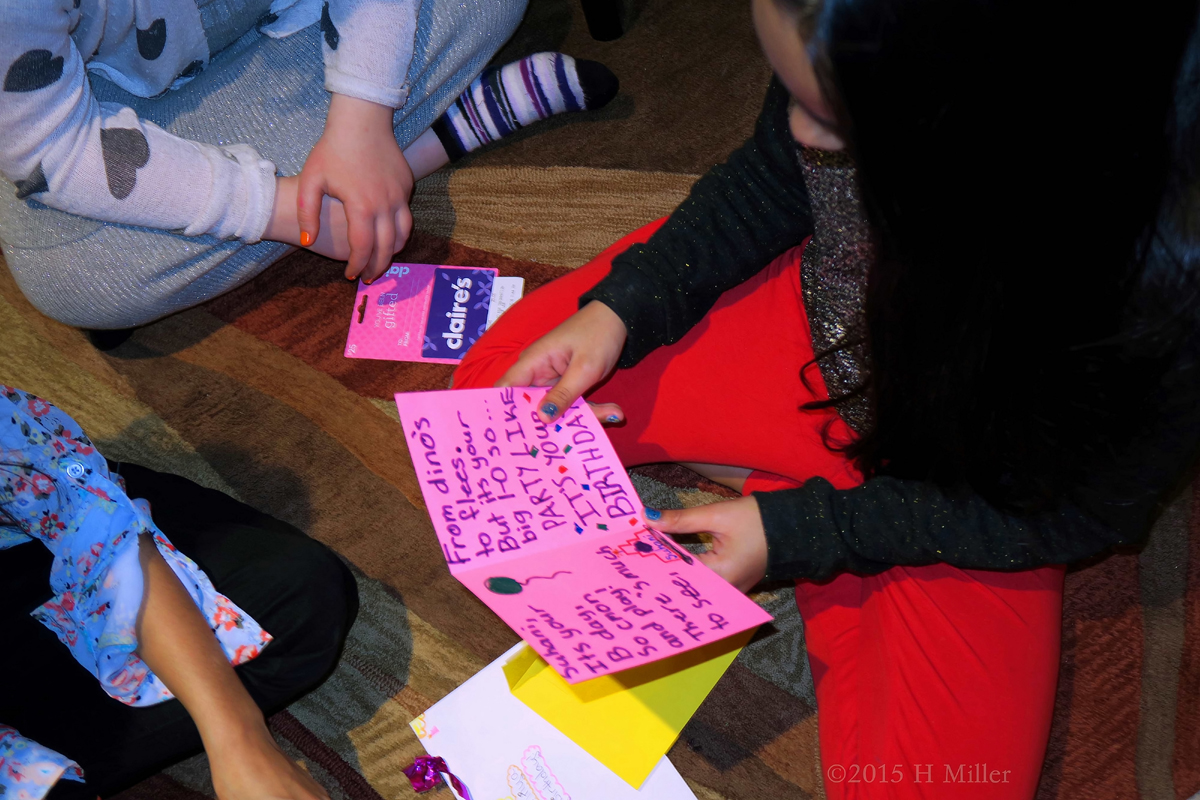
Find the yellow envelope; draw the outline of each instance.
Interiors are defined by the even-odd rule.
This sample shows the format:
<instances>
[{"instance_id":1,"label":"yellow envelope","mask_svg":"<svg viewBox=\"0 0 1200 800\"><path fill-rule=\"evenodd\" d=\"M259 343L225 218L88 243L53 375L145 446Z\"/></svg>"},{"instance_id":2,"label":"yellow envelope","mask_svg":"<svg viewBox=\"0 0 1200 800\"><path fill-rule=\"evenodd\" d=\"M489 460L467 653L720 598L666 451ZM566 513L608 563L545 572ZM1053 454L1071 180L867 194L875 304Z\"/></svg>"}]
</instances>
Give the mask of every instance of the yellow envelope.
<instances>
[{"instance_id":1,"label":"yellow envelope","mask_svg":"<svg viewBox=\"0 0 1200 800\"><path fill-rule=\"evenodd\" d=\"M751 630L676 656L571 686L528 645L503 666L511 692L551 724L636 789L640 787L754 632Z\"/></svg>"}]
</instances>

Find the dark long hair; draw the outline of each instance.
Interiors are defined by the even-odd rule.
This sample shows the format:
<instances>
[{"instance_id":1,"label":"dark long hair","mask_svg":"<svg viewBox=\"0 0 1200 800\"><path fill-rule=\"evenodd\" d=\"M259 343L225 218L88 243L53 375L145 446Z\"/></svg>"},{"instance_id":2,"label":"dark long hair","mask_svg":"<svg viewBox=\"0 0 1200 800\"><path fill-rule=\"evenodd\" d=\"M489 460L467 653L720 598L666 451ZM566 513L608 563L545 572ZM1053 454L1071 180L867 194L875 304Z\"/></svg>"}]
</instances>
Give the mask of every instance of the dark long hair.
<instances>
[{"instance_id":1,"label":"dark long hair","mask_svg":"<svg viewBox=\"0 0 1200 800\"><path fill-rule=\"evenodd\" d=\"M969 486L1003 508L1031 511L1051 506L1101 460L1129 445L1200 313L1195 277L1200 268L1200 124L1200 46L1195 35L1197 3L1021 2L994 0L827 0L812 21L809 51L859 169L864 198L880 242L867 287L867 326L872 371L866 390L874 406L875 425L849 448L865 473L933 480L952 490Z\"/></svg>"}]
</instances>

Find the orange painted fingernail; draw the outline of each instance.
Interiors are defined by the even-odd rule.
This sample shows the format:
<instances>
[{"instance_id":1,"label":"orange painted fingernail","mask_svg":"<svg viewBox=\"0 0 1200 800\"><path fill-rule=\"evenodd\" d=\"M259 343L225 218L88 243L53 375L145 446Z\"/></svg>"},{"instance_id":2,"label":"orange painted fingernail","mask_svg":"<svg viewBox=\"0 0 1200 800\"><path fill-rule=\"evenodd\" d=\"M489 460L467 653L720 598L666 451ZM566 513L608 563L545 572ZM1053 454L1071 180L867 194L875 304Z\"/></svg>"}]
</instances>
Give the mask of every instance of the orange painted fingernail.
<instances>
[{"instance_id":1,"label":"orange painted fingernail","mask_svg":"<svg viewBox=\"0 0 1200 800\"><path fill-rule=\"evenodd\" d=\"M306 231L302 231L300 237L301 245L306 247L311 245L314 240L312 234Z\"/></svg>"}]
</instances>

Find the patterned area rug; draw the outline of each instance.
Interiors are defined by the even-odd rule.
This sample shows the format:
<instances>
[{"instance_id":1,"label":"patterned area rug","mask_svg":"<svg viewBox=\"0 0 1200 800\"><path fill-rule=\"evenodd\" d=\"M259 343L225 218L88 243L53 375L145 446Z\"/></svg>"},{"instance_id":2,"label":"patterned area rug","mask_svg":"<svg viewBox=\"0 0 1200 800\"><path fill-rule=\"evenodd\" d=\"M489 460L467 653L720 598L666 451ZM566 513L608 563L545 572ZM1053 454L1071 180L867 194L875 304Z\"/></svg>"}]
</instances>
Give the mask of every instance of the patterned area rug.
<instances>
[{"instance_id":1,"label":"patterned area rug","mask_svg":"<svg viewBox=\"0 0 1200 800\"><path fill-rule=\"evenodd\" d=\"M323 687L270 721L282 745L337 798L392 800L413 795L400 770L422 749L406 723L516 642L515 635L448 575L427 518L390 398L394 391L445 388L449 367L347 360L341 356L355 290L334 262L300 252L225 297L142 329L116 350L99 354L81 333L41 317L0 269L0 379L52 399L79 420L108 456L184 475L297 525L341 554L359 573L363 607L339 669ZM701 172L724 157L750 133L768 75L750 30L747 7L716 0L634 2L627 12L628 33L615 43L596 43L587 36L576 0L533 0L528 19L500 59L551 48L606 61L622 78L622 93L606 110L572 120L558 120L421 182L414 203L418 232L401 257L408 261L489 266L526 279L527 292L583 262L619 236L672 210ZM1114 557L1068 575L1062 669L1051 743L1038 798L1184 800L1200 790L1200 533L1191 489L1162 518L1145 552ZM756 596L777 618L736 661L669 755L700 798L823 798L813 695L799 619L786 587ZM731 495L679 466L635 469L633 478L647 503L681 508ZM124 793L123 800L212 797L206 762L198 756Z\"/></svg>"}]
</instances>

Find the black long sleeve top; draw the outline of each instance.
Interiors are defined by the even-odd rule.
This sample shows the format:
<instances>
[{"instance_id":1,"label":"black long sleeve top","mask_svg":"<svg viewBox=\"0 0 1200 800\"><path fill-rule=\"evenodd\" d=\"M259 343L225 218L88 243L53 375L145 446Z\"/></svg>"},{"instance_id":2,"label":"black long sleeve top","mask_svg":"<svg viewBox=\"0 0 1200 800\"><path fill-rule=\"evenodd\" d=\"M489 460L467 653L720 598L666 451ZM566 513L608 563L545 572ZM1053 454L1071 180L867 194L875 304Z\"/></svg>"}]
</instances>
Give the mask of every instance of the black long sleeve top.
<instances>
[{"instance_id":1,"label":"black long sleeve top","mask_svg":"<svg viewBox=\"0 0 1200 800\"><path fill-rule=\"evenodd\" d=\"M1083 560L1116 546L1140 543L1181 475L1194 460L1200 441L1200 415L1193 400L1199 379L1194 335L1170 384L1159 388L1156 406L1161 412L1126 451L1099 461L1088 480L1052 511L1024 516L1005 513L971 491L948 493L934 483L880 476L850 490L837 490L825 479L813 478L797 489L756 493L768 542L768 579L825 578L845 570L869 575L895 565L924 565L943 562L963 568L1016 570ZM677 341L708 312L722 293L755 275L772 259L813 232L812 213L787 115L788 94L778 81L772 82L753 136L723 164L713 168L697 182L684 202L645 244L635 245L614 259L611 274L580 299L581 306L595 299L606 304L624 321L629 335L618 366L631 367L656 347Z\"/></svg>"}]
</instances>

